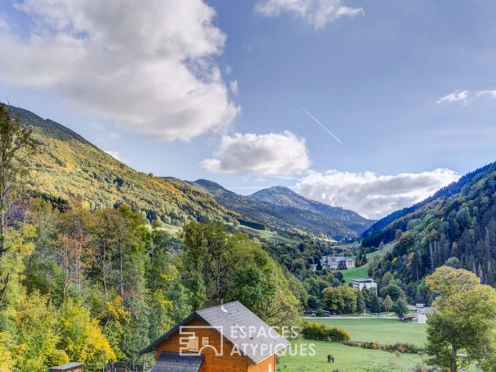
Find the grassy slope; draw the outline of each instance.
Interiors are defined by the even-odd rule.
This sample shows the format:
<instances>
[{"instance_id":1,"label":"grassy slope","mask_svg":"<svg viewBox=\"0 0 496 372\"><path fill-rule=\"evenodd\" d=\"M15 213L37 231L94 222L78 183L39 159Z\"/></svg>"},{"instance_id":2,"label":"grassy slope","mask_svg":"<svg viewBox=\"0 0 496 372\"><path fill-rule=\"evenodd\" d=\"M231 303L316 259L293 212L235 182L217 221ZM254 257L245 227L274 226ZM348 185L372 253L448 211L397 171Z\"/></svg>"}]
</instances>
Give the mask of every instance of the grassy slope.
<instances>
[{"instance_id":1,"label":"grassy slope","mask_svg":"<svg viewBox=\"0 0 496 372\"><path fill-rule=\"evenodd\" d=\"M293 244L297 244L301 243L301 240L297 240L288 238L280 235L276 232L267 230L260 230L254 229L246 226L238 225L239 229L243 232L247 234L251 234L260 239L274 240L278 242Z\"/></svg>"},{"instance_id":2,"label":"grassy slope","mask_svg":"<svg viewBox=\"0 0 496 372\"><path fill-rule=\"evenodd\" d=\"M367 264L358 268L346 270L339 270L343 275L344 280L349 284L353 279L362 278L368 278L368 269L369 265ZM368 262L371 262L375 256L382 256L388 252L393 249L394 243L395 242L385 245L381 251L377 251L367 255Z\"/></svg>"},{"instance_id":3,"label":"grassy slope","mask_svg":"<svg viewBox=\"0 0 496 372\"><path fill-rule=\"evenodd\" d=\"M380 344L393 344L397 342L406 342L422 346L426 340L426 325L415 323L407 323L394 319L317 319L313 321L325 324L344 328L350 332L353 341L368 342L374 341Z\"/></svg>"},{"instance_id":4,"label":"grassy slope","mask_svg":"<svg viewBox=\"0 0 496 372\"><path fill-rule=\"evenodd\" d=\"M316 356L281 356L278 363L277 370L286 372L308 372L329 371L350 372L361 371L376 372L399 371L407 371L423 361L421 355L407 354L402 354L398 356L394 353L378 350L371 350L348 346L336 343L317 342L303 340L302 343L311 343L315 344ZM333 354L336 363L332 364L327 363L327 354ZM292 348L294 349L297 343L293 343Z\"/></svg>"},{"instance_id":5,"label":"grassy slope","mask_svg":"<svg viewBox=\"0 0 496 372\"><path fill-rule=\"evenodd\" d=\"M343 275L344 280L348 283L352 282L353 279L362 278L367 278L368 276L368 265L364 265L360 267L355 269L341 270L339 270Z\"/></svg>"}]
</instances>

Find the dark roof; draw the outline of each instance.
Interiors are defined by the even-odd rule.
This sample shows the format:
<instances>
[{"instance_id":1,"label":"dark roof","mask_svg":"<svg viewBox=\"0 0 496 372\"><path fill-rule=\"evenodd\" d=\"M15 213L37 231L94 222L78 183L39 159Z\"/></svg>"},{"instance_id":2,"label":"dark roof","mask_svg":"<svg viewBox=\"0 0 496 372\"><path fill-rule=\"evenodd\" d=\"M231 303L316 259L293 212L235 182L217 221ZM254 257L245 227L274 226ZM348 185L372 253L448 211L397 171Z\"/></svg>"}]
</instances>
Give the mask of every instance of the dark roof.
<instances>
[{"instance_id":1,"label":"dark roof","mask_svg":"<svg viewBox=\"0 0 496 372\"><path fill-rule=\"evenodd\" d=\"M187 355L183 354L166 352L162 352L157 361L151 372L199 372L204 362L204 355Z\"/></svg>"},{"instance_id":2,"label":"dark roof","mask_svg":"<svg viewBox=\"0 0 496 372\"><path fill-rule=\"evenodd\" d=\"M373 279L369 278L356 278L358 279L353 279L353 282L362 283L377 282Z\"/></svg>"},{"instance_id":3,"label":"dark roof","mask_svg":"<svg viewBox=\"0 0 496 372\"><path fill-rule=\"evenodd\" d=\"M58 366L52 367L49 369L52 371L64 371L75 368L80 367L84 365L84 363L76 362L72 362L70 363Z\"/></svg>"},{"instance_id":4,"label":"dark roof","mask_svg":"<svg viewBox=\"0 0 496 372\"><path fill-rule=\"evenodd\" d=\"M204 309L195 312L174 327L146 348L140 352L140 355L156 350L156 347L165 340L169 339L181 326L187 324L194 318L198 318L218 330L222 328L222 333L226 341L235 347L239 352L253 363L257 364L279 351L287 347L289 342L261 319L239 302L238 301L233 302Z\"/></svg>"}]
</instances>

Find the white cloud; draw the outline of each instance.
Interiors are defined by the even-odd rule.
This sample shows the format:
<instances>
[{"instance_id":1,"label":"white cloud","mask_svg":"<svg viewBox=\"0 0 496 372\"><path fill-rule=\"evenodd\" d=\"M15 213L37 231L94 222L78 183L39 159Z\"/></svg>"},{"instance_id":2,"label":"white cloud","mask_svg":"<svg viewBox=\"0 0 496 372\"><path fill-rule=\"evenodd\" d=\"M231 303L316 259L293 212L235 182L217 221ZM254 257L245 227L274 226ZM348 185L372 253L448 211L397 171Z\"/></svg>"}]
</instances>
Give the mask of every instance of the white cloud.
<instances>
[{"instance_id":1,"label":"white cloud","mask_svg":"<svg viewBox=\"0 0 496 372\"><path fill-rule=\"evenodd\" d=\"M459 179L459 175L454 171L447 169L438 169L419 173L406 173L393 176L378 176L372 172L356 173L340 172L333 170L322 173L312 171L297 184L298 191L306 197L335 206L339 206L348 209L353 210L366 217L374 219L378 219L392 212L412 205L427 198L441 188Z\"/></svg>"},{"instance_id":2,"label":"white cloud","mask_svg":"<svg viewBox=\"0 0 496 372\"><path fill-rule=\"evenodd\" d=\"M234 81L231 81L229 86L232 93L232 94L237 95L239 94L239 88L238 83L235 79Z\"/></svg>"},{"instance_id":3,"label":"white cloud","mask_svg":"<svg viewBox=\"0 0 496 372\"><path fill-rule=\"evenodd\" d=\"M230 75L232 72L232 67L230 65L226 65L225 69L225 73L226 75Z\"/></svg>"},{"instance_id":4,"label":"white cloud","mask_svg":"<svg viewBox=\"0 0 496 372\"><path fill-rule=\"evenodd\" d=\"M217 173L247 173L259 175L284 175L301 174L305 172L309 169L311 163L304 139L299 137L288 131L278 134L267 134L263 135L249 134L236 134L233 136L224 136L220 145L214 152L215 159L207 159L202 162L202 166L208 170Z\"/></svg>"},{"instance_id":5,"label":"white cloud","mask_svg":"<svg viewBox=\"0 0 496 372\"><path fill-rule=\"evenodd\" d=\"M165 140L187 140L211 130L223 130L230 125L241 109L229 99L228 88L221 75L220 68L213 58L223 52L226 36L215 24L216 12L201 0L140 0L25 0L15 5L32 19L34 25L26 38L0 27L0 55L9 57L0 59L0 81L12 85L38 88L55 92L80 108L116 122L119 127L154 138Z\"/></svg>"},{"instance_id":6,"label":"white cloud","mask_svg":"<svg viewBox=\"0 0 496 372\"><path fill-rule=\"evenodd\" d=\"M122 162L123 162L120 156L120 152L116 151L103 151L106 153L118 160Z\"/></svg>"},{"instance_id":7,"label":"white cloud","mask_svg":"<svg viewBox=\"0 0 496 372\"><path fill-rule=\"evenodd\" d=\"M496 98L496 90L482 90L477 93L477 97L489 96L491 98Z\"/></svg>"},{"instance_id":8,"label":"white cloud","mask_svg":"<svg viewBox=\"0 0 496 372\"><path fill-rule=\"evenodd\" d=\"M118 139L120 138L120 134L119 133L111 132L110 134L109 132L108 138L113 140Z\"/></svg>"},{"instance_id":9,"label":"white cloud","mask_svg":"<svg viewBox=\"0 0 496 372\"><path fill-rule=\"evenodd\" d=\"M466 105L469 92L466 90L461 91L457 90L439 99L436 103L438 104L445 103L449 103L460 102Z\"/></svg>"},{"instance_id":10,"label":"white cloud","mask_svg":"<svg viewBox=\"0 0 496 372\"><path fill-rule=\"evenodd\" d=\"M256 12L267 17L276 17L281 15L281 13L287 13L304 20L318 29L325 27L328 22L333 22L342 17L349 17L353 18L365 14L363 8L352 8L342 5L342 0L261 0L255 7Z\"/></svg>"}]
</instances>

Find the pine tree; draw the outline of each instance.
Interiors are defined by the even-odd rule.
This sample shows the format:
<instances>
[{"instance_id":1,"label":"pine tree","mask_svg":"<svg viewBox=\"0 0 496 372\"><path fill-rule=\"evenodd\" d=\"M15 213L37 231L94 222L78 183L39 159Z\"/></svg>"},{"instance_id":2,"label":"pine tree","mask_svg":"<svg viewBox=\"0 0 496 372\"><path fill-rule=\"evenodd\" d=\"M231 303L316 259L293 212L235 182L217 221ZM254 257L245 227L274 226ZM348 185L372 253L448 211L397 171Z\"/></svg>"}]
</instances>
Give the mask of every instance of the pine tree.
<instances>
[{"instance_id":1,"label":"pine tree","mask_svg":"<svg viewBox=\"0 0 496 372\"><path fill-rule=\"evenodd\" d=\"M370 311L373 313L380 313L381 311L381 304L377 295L375 292L374 292L369 295L370 305Z\"/></svg>"}]
</instances>

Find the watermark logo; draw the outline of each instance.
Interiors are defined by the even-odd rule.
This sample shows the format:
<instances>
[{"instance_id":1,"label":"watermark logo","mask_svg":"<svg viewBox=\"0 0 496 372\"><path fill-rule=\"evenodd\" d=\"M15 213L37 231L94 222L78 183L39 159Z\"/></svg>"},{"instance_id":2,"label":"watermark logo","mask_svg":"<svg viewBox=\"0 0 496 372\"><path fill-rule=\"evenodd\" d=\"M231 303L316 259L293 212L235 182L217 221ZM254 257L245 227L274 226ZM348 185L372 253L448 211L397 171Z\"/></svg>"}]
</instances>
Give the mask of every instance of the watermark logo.
<instances>
[{"instance_id":1,"label":"watermark logo","mask_svg":"<svg viewBox=\"0 0 496 372\"><path fill-rule=\"evenodd\" d=\"M221 326L181 326L179 332L179 344L180 348L179 351L180 355L199 355L204 354L207 349L213 350L215 356L224 356L224 343L222 342L224 333L224 328ZM209 330L215 330L220 334L215 337L222 340L214 345L211 344L212 338L209 336L210 332L203 332Z\"/></svg>"},{"instance_id":2,"label":"watermark logo","mask_svg":"<svg viewBox=\"0 0 496 372\"><path fill-rule=\"evenodd\" d=\"M232 345L228 353L231 357L237 355L241 356L246 355L272 355L276 353L279 355L302 356L315 356L314 344L308 344L300 342L288 345L284 338L297 339L299 335L296 327L281 327L277 328L257 327L251 326L249 327L236 325L225 328L221 326L181 326L179 330L179 355L186 356L208 354L216 356L225 356L224 343L226 338L231 341Z\"/></svg>"}]
</instances>

